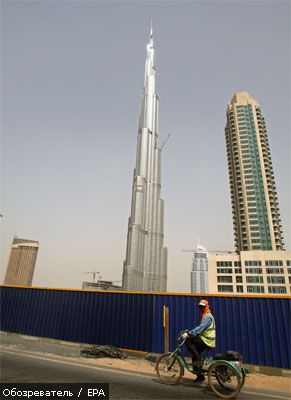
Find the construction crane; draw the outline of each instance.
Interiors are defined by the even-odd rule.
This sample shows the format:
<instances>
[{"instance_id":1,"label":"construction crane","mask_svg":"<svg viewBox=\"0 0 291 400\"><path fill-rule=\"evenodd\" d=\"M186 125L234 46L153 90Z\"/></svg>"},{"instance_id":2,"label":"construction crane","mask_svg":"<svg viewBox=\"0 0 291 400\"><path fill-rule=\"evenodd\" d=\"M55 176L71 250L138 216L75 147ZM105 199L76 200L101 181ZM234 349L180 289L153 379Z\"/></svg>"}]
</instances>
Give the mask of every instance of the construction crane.
<instances>
[{"instance_id":1,"label":"construction crane","mask_svg":"<svg viewBox=\"0 0 291 400\"><path fill-rule=\"evenodd\" d=\"M82 274L92 274L93 282L94 284L95 282L95 278L98 273L98 281L101 280L102 276L101 277L100 272L93 270L95 271L86 272L82 272Z\"/></svg>"},{"instance_id":2,"label":"construction crane","mask_svg":"<svg viewBox=\"0 0 291 400\"><path fill-rule=\"evenodd\" d=\"M162 151L163 147L164 147L168 140L171 135L171 133L169 133L166 138L162 144L160 148L160 151Z\"/></svg>"}]
</instances>

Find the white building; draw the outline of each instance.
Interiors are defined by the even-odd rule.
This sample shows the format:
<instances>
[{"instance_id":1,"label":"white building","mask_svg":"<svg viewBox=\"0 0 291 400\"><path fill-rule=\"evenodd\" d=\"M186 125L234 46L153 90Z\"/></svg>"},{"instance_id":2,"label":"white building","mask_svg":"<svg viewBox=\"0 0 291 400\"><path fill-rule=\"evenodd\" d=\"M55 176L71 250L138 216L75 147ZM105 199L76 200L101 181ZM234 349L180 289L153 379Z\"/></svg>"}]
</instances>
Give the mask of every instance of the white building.
<instances>
[{"instance_id":1,"label":"white building","mask_svg":"<svg viewBox=\"0 0 291 400\"><path fill-rule=\"evenodd\" d=\"M209 281L209 293L215 293L252 294L259 295L269 294L280 295L291 295L291 252L285 251L264 251L258 250L256 251L243 251L238 254L234 253L215 253L209 252L208 257Z\"/></svg>"},{"instance_id":2,"label":"white building","mask_svg":"<svg viewBox=\"0 0 291 400\"><path fill-rule=\"evenodd\" d=\"M191 276L191 293L208 293L208 253L206 249L202 246L198 244L193 254L193 258Z\"/></svg>"}]
</instances>

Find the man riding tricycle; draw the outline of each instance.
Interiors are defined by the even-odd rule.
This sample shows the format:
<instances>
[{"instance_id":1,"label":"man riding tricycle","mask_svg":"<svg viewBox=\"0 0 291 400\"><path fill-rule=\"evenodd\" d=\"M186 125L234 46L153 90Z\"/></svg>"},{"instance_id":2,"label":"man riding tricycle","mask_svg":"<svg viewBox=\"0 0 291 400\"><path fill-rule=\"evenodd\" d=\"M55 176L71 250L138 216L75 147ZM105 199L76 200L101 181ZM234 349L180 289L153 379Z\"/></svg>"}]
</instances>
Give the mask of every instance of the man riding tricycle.
<instances>
[{"instance_id":1,"label":"man riding tricycle","mask_svg":"<svg viewBox=\"0 0 291 400\"><path fill-rule=\"evenodd\" d=\"M185 368L192 374L196 375L195 383L200 383L204 381L206 376L208 377L208 383L215 394L222 398L229 399L233 398L238 395L244 383L246 371L242 364L242 357L239 353L231 351L217 355L212 358L208 358L208 351L215 347L215 321L208 304L208 300L201 300L198 305L201 313L201 320L200 325L190 331L181 331L177 338L177 348L171 353L166 353L162 355L157 359L156 366L157 375L162 383L174 385L181 383ZM192 363L188 364L181 352L181 347L184 343L192 356Z\"/></svg>"}]
</instances>

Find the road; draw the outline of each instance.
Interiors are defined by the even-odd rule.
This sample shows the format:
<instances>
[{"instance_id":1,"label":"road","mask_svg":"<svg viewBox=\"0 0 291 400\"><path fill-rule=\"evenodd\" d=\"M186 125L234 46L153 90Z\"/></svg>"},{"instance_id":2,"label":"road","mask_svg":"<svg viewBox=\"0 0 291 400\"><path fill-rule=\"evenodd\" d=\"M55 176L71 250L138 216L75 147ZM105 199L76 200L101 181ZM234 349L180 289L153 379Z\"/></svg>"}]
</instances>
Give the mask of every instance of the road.
<instances>
[{"instance_id":1,"label":"road","mask_svg":"<svg viewBox=\"0 0 291 400\"><path fill-rule=\"evenodd\" d=\"M22 352L3 349L1 355L1 382L9 383L26 382L52 383L65 382L91 383L104 382L108 382L110 390L110 399L188 399L215 399L215 397L206 384L197 386L189 380L184 380L183 384L179 386L168 386L159 383L153 374L144 374L140 371L136 372L130 372L122 370L112 369L108 367L89 365L85 362L76 362L65 357L53 356L45 354L40 356L29 352ZM287 400L286 395L281 397L278 393L249 391L245 390L239 395L239 399L282 400Z\"/></svg>"}]
</instances>

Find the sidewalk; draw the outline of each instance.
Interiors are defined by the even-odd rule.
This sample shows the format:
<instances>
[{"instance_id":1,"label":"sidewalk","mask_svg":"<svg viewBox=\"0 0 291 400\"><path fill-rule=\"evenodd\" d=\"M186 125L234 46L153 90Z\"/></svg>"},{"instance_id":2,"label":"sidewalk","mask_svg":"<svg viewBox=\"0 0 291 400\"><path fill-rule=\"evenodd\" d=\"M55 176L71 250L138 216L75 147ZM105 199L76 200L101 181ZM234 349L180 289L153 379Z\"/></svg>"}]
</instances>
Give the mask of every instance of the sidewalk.
<instances>
[{"instance_id":1,"label":"sidewalk","mask_svg":"<svg viewBox=\"0 0 291 400\"><path fill-rule=\"evenodd\" d=\"M133 353L128 353L128 358L125 360L110 358L87 358L80 355L80 351L85 347L91 346L77 343L64 342L55 340L2 332L0 332L0 341L2 349L24 351L32 352L38 355L49 355L67 357L74 361L83 362L91 364L137 372L148 373L156 375L155 364L149 361L143 356ZM272 376L253 372L247 375L244 390L258 390L262 389L267 390L273 390L290 397L291 389L291 376ZM186 371L185 378L193 379L193 375Z\"/></svg>"}]
</instances>

